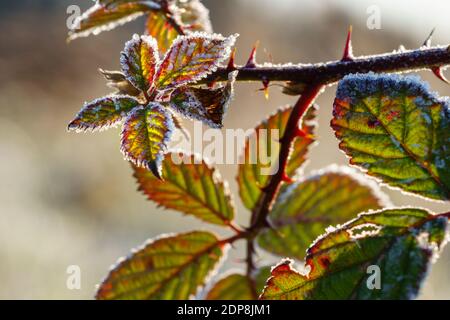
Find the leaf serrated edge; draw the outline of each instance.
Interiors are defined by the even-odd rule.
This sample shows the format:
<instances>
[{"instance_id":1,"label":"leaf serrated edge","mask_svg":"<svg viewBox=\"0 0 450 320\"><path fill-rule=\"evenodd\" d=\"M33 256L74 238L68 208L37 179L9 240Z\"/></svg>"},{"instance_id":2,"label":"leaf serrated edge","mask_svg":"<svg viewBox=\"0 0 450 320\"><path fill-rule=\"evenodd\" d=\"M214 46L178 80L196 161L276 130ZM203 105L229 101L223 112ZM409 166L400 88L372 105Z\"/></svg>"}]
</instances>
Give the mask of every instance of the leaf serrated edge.
<instances>
[{"instance_id":1,"label":"leaf serrated edge","mask_svg":"<svg viewBox=\"0 0 450 320\"><path fill-rule=\"evenodd\" d=\"M216 185L222 186L225 199L227 200L231 210L233 211L233 217L236 212L236 210L233 193L232 193L228 182L222 175L217 167L207 158L196 152L188 152L184 150L180 149L169 149L164 155L168 155L177 154L180 158L189 157L194 161L190 164L197 165L203 163L207 169L211 171L212 182ZM232 220L227 219L220 213L222 212L217 212L226 226L232 226ZM146 196L147 196L140 186L139 186L138 190ZM164 207L165 209L174 210L161 204L157 206ZM180 212L184 215L191 216L191 215L184 212ZM138 180L135 174L134 177ZM148 199L152 201L154 200ZM204 221L203 219L200 220Z\"/></svg>"},{"instance_id":2,"label":"leaf serrated edge","mask_svg":"<svg viewBox=\"0 0 450 320\"><path fill-rule=\"evenodd\" d=\"M139 167L145 168L149 170L155 174L157 178L161 179L162 161L164 160L164 156L167 151L168 147L167 146L171 139L172 134L176 129L171 115L160 103L156 102L151 102L146 106L139 106L135 108L128 114L127 119L131 118L138 112L147 108L151 105L156 106L160 109L166 118L165 120L166 130L171 133L163 136L165 137L157 143L163 146L156 156L155 160L151 161L147 160L137 160L129 156L127 151L123 145L123 137L121 140L121 145L120 150L125 160L130 162ZM147 128L147 114L145 114L145 121L144 123ZM121 134L122 138L126 129L124 126Z\"/></svg>"},{"instance_id":3,"label":"leaf serrated edge","mask_svg":"<svg viewBox=\"0 0 450 320\"><path fill-rule=\"evenodd\" d=\"M109 268L108 273L99 283L95 285L95 299L98 299L99 290L107 281L112 272L113 272L123 263L133 258L133 255L158 241L183 235L199 232L203 232L208 233L214 236L217 241L211 246L204 250L205 253L211 250L216 246L222 250L222 256L218 260L215 266L209 272L204 279L203 284L197 286L196 294L191 294L190 298L194 297L203 290L207 283L209 283L212 278L217 272L219 270L226 259L230 246L228 243L224 243L220 241L216 234L212 233L211 231L201 230L192 231L183 233L164 233L157 236L153 238L148 239L142 244L138 246L131 249L127 255L119 257Z\"/></svg>"},{"instance_id":4,"label":"leaf serrated edge","mask_svg":"<svg viewBox=\"0 0 450 320\"><path fill-rule=\"evenodd\" d=\"M300 178L293 183L287 186L283 193L280 193L277 199L277 202L284 202L286 197L287 197L291 194L292 190L296 189L300 184L313 180L318 179L323 176L329 174L333 174L346 176L350 178L361 186L367 188L371 191L373 195L378 201L381 208L393 207L393 205L389 198L387 194L383 192L378 184L374 181L365 178L364 174L360 173L357 169L346 166L334 164L330 165L320 169L311 171L311 173L307 175Z\"/></svg>"},{"instance_id":5,"label":"leaf serrated edge","mask_svg":"<svg viewBox=\"0 0 450 320\"><path fill-rule=\"evenodd\" d=\"M190 40L195 39L202 39L212 41L216 40L223 41L223 45L224 47L221 55L212 65L208 67L208 71L200 75L193 77L188 83L195 83L202 79L206 78L209 75L217 70L221 63L225 61L229 57L231 53L231 47L233 47L239 35L238 32L225 38L222 34L216 33L209 34L205 32L196 31L185 35L178 35L172 43L172 44L158 64L157 67L156 77L155 80L160 76L160 71L162 63L168 59L171 53L171 49L177 46L181 42ZM180 85L172 87L174 88L180 87ZM163 91L167 88L162 88Z\"/></svg>"},{"instance_id":6,"label":"leaf serrated edge","mask_svg":"<svg viewBox=\"0 0 450 320\"><path fill-rule=\"evenodd\" d=\"M148 81L149 79L144 78L148 85L151 86L154 84L157 67L160 62L159 55L159 51L157 41L155 38L149 35L139 35L135 33L130 40L126 41L124 48L120 54L120 59L119 59L122 71L125 77L137 90L142 90L135 85L135 79L131 75L129 66L128 55L133 46L138 45L141 47L143 42L144 43L153 50L155 54L153 58L157 61L154 66L155 70L150 83ZM140 62L143 57L139 57Z\"/></svg>"},{"instance_id":7,"label":"leaf serrated edge","mask_svg":"<svg viewBox=\"0 0 450 320\"><path fill-rule=\"evenodd\" d=\"M67 131L71 132L82 133L92 132L90 133L106 131L111 128L115 128L123 124L124 121L127 117L129 113L133 112L134 109L139 107L140 105L139 101L133 96L112 93L106 96L95 99L89 102L85 102L82 108L76 115L75 119L70 122L67 128ZM98 103L106 99L112 99L114 103L116 103L115 99L131 99L136 101L136 106L127 112L122 112L120 120L115 121L110 121L106 122L104 126L86 125L78 125L74 124L75 120L79 117L85 108L89 105Z\"/></svg>"}]
</instances>

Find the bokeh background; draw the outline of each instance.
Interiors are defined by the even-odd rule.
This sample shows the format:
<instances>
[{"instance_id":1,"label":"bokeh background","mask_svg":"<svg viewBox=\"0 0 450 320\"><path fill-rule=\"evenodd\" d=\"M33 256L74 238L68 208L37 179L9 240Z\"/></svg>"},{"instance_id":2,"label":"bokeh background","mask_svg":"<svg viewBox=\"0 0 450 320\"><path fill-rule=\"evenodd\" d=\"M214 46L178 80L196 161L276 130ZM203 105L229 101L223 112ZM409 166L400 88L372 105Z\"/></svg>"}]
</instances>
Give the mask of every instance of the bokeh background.
<instances>
[{"instance_id":1,"label":"bokeh background","mask_svg":"<svg viewBox=\"0 0 450 320\"><path fill-rule=\"evenodd\" d=\"M195 228L216 229L175 212L159 209L138 192L130 168L119 151L119 129L95 134L76 134L66 132L66 126L84 102L109 93L96 68L118 69L119 52L133 33L142 33L144 21L140 19L116 30L66 44L66 8L75 3L84 10L92 4L90 0L0 1L0 119L0 284L0 299L92 299L96 285L106 274L111 264L147 239L163 233L190 230ZM239 33L237 61L244 63L255 41L260 40L259 61L290 62L318 62L340 58L348 26L353 25L354 54L361 55L392 51L402 44L408 49L420 46L432 28L436 27L433 43L450 43L449 20L450 3L446 1L378 1L224 0L204 0L210 10L215 31L225 34ZM257 84L240 84L225 122L225 128L250 128L279 106L294 102L293 98L281 94L278 88L272 88L269 102L265 100ZM337 147L337 142L329 126L334 89L333 85L317 101L321 107L318 135L321 143L312 150L306 173L333 163L346 164L347 160ZM426 299L450 299L450 247L447 247L432 270L419 298ZM426 201L384 188L395 205L416 205L440 212L449 211L449 204ZM82 269L81 290L68 290L66 286L68 265L78 265ZM381 11L381 29L369 30L366 25L369 5L378 5ZM243 248L239 243L222 268L242 268ZM421 75L442 95L450 95L450 87L437 80L427 71ZM235 165L220 165L220 170L236 195ZM236 196L239 224L246 225L249 216ZM277 261L275 257L261 256L264 261Z\"/></svg>"}]
</instances>

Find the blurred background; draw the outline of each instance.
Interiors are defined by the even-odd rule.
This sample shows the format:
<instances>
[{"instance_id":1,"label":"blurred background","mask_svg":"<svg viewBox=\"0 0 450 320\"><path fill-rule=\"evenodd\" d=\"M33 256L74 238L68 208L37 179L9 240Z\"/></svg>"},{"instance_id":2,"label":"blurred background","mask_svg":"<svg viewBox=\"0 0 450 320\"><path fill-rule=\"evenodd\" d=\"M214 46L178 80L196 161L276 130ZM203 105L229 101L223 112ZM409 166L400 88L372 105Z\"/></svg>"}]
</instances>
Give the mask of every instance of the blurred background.
<instances>
[{"instance_id":1,"label":"blurred background","mask_svg":"<svg viewBox=\"0 0 450 320\"><path fill-rule=\"evenodd\" d=\"M111 264L147 239L163 233L184 231L196 228L216 229L173 211L159 209L138 192L129 166L119 151L119 129L94 134L67 133L66 126L85 102L110 92L96 68L119 69L119 53L133 33L143 33L144 18L112 31L66 43L66 8L74 3L85 10L93 3L87 0L0 1L0 131L0 284L0 299L92 299L95 286L106 274ZM226 0L204 0L205 5L210 9L214 30L223 34L241 33L237 46L237 61L244 64L255 40L260 40L259 61L290 62L319 62L341 58L348 25L353 25L353 41L355 56L393 51L401 44L408 48L418 48L432 29L436 27L433 44L450 44L449 21L450 2L445 0L425 1L376 1ZM236 97L226 117L225 128L250 128L279 106L294 102L294 98L282 95L276 87L272 88L269 101L265 100L257 84L238 84ZM320 142L311 152L311 160L305 169L307 173L334 163L343 164L347 163L329 126L335 86L329 88L317 101L320 106L318 137ZM421 295L421 299L450 299L450 245L432 269ZM384 188L395 205L415 205L440 212L449 211L449 204L426 201ZM238 222L246 226L249 216L236 196L235 165L220 165L220 171L230 183L238 210ZM81 290L69 290L66 285L68 265L78 265L81 269ZM368 9L372 4L380 8L381 28L372 30L367 27ZM240 268L244 250L239 243L222 268ZM450 95L450 87L437 80L427 71L421 75L442 95ZM278 258L263 255L262 260L276 262Z\"/></svg>"}]
</instances>

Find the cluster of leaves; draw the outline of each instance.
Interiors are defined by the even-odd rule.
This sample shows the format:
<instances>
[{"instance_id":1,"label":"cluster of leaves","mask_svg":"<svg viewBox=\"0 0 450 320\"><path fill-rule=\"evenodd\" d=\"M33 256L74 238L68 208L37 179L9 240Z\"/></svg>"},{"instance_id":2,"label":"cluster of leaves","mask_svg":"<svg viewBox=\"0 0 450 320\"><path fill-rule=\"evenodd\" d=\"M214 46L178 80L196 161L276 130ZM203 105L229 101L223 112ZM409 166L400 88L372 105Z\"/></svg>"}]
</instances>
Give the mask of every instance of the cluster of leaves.
<instances>
[{"instance_id":1,"label":"cluster of leaves","mask_svg":"<svg viewBox=\"0 0 450 320\"><path fill-rule=\"evenodd\" d=\"M115 76L125 83L122 87L133 88L125 94L120 90L113 94L93 101L86 104L69 126L69 130L101 130L121 123L124 119L121 150L126 158L136 165L144 167L152 171L157 177L161 178L162 159L175 127L180 125L173 110L191 118L200 120L213 127L221 127L223 116L232 95L232 85L235 73L230 73L230 82L226 85L220 85L215 88L192 88L188 86L214 71L221 62L229 57L230 47L234 44L236 36L225 38L219 35L209 35L201 33L194 33L188 36L178 36L160 62L158 47L155 39L150 36L133 36L133 39L127 42L121 56L122 72L106 72L109 79Z\"/></svg>"},{"instance_id":2,"label":"cluster of leaves","mask_svg":"<svg viewBox=\"0 0 450 320\"><path fill-rule=\"evenodd\" d=\"M180 151L169 151L167 145L173 130L182 128L176 114L201 121L212 127L219 128L232 94L236 72L230 72L228 84L206 87L197 83L228 58L236 37L194 32L179 37L180 30L205 30L207 11L197 0L148 1L101 0L80 18L80 29L70 33L72 38L102 31L142 14L148 14L147 36L135 36L126 45L121 57L122 71L101 71L117 92L86 104L68 128L78 130L98 130L123 123L121 150L132 165L139 188L148 198L164 208L172 209L233 231L233 236L223 239L207 231L165 235L147 242L113 267L97 290L97 299L186 299L202 293L208 299L410 299L417 295L430 264L435 259L447 240L448 214L433 214L423 209L393 207L376 182L353 169L332 166L307 176L301 175L310 149L315 143L316 105L311 106L303 116L299 128L303 133L294 139L286 168L286 175L297 177L282 186L268 215L270 227L242 230L235 226L235 206L228 185L216 169L199 156ZM450 201L450 103L432 94L426 85L416 78L389 75L357 74L345 77L338 85L331 125L351 163L381 183L432 200ZM281 142L266 139L267 130L277 129L283 137L293 106L282 107L254 128L254 134L247 138L237 176L240 198L247 209L255 213L271 176L264 174L273 164L261 163L256 155L278 152ZM295 271L291 259L283 259L276 267L260 266L246 274L232 271L210 282L210 278L223 260L228 246L239 238L257 242L260 249L276 255L305 261L305 272ZM382 269L382 289L368 290L366 268L375 264Z\"/></svg>"}]
</instances>

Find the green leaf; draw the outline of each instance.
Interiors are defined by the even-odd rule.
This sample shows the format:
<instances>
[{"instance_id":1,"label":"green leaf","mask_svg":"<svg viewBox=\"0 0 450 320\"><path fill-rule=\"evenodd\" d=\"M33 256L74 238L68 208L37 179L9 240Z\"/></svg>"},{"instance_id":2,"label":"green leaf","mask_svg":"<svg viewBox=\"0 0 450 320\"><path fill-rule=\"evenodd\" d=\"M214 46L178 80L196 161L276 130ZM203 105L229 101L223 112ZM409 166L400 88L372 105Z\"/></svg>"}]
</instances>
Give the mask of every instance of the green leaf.
<instances>
[{"instance_id":1,"label":"green leaf","mask_svg":"<svg viewBox=\"0 0 450 320\"><path fill-rule=\"evenodd\" d=\"M231 49L235 42L237 35L230 36L226 38L217 34L210 34L195 32L186 36L180 36L173 42L171 47L163 59L156 76L156 87L160 90L169 90L191 83L195 82L205 77L215 71L219 65L229 57Z\"/></svg>"},{"instance_id":2,"label":"green leaf","mask_svg":"<svg viewBox=\"0 0 450 320\"><path fill-rule=\"evenodd\" d=\"M190 87L182 87L177 89L172 93L170 101L170 106L176 111L188 118L201 121L213 128L223 128L223 119L234 93L233 87L237 72L237 71L229 73L229 79L226 85L220 85L216 88L209 89Z\"/></svg>"},{"instance_id":3,"label":"green leaf","mask_svg":"<svg viewBox=\"0 0 450 320\"><path fill-rule=\"evenodd\" d=\"M196 217L208 222L219 225L230 225L235 213L234 205L228 185L222 178L217 170L198 157L181 153L168 153L164 157L162 175L164 181L158 180L155 176L145 169L134 167L134 175L138 182L140 190L151 200L166 208L177 210Z\"/></svg>"},{"instance_id":4,"label":"green leaf","mask_svg":"<svg viewBox=\"0 0 450 320\"><path fill-rule=\"evenodd\" d=\"M278 110L278 111L256 127L254 133L246 139L243 157L239 166L237 179L239 188L239 194L245 206L251 211L255 206L261 194L261 187L265 186L276 169L276 163L269 163L271 158L278 154L280 145L278 141L283 135L292 107L286 107ZM312 136L315 125L312 120L315 118L317 107L313 106L307 111L302 120L301 128L307 135L303 137L299 137L294 140L293 148L291 152L287 167L287 174L292 177L306 160L306 154L313 143L315 141ZM277 133L278 135L272 136Z\"/></svg>"},{"instance_id":5,"label":"green leaf","mask_svg":"<svg viewBox=\"0 0 450 320\"><path fill-rule=\"evenodd\" d=\"M355 219L319 238L307 251L306 263L309 273L303 274L293 269L291 261L285 260L273 269L261 298L266 299L300 299L411 299L415 298L428 271L429 266L445 243L448 218L444 216L435 216L422 209L405 208L384 210L360 215ZM369 284L373 284L372 274L368 270L369 265L380 267L380 288L369 289Z\"/></svg>"},{"instance_id":6,"label":"green leaf","mask_svg":"<svg viewBox=\"0 0 450 320\"><path fill-rule=\"evenodd\" d=\"M369 75L351 75L344 78L339 84L333 110L334 117L331 124L340 142L340 147L350 158L350 163L358 166L371 175L380 179L391 187L395 187L411 193L432 199L450 200L450 108L448 102L431 93L425 83L414 77L403 77L396 75Z\"/></svg>"},{"instance_id":7,"label":"green leaf","mask_svg":"<svg viewBox=\"0 0 450 320\"><path fill-rule=\"evenodd\" d=\"M257 300L257 295L252 286L251 280L247 276L240 274L234 273L226 276L220 279L212 288L208 293L206 297L207 300Z\"/></svg>"},{"instance_id":8,"label":"green leaf","mask_svg":"<svg viewBox=\"0 0 450 320\"><path fill-rule=\"evenodd\" d=\"M334 166L323 170L301 181L295 183L284 189L277 199L269 216L270 222L274 229L267 229L258 236L258 243L260 247L272 253L285 257L303 259L306 251L311 242L324 232L329 225L341 224L355 217L360 213L374 209L379 209L387 205L385 198L375 183L371 183L347 168L343 167L339 168Z\"/></svg>"},{"instance_id":9,"label":"green leaf","mask_svg":"<svg viewBox=\"0 0 450 320\"><path fill-rule=\"evenodd\" d=\"M107 300L130 299L139 300L178 300L187 299L196 293L199 287L204 285L206 279L216 267L223 254L223 246L215 236L208 232L195 231L171 236L165 236L152 240L136 250L125 259L121 259L112 269L109 274L99 287L96 295L96 299Z\"/></svg>"},{"instance_id":10,"label":"green leaf","mask_svg":"<svg viewBox=\"0 0 450 320\"><path fill-rule=\"evenodd\" d=\"M153 82L156 71L157 64L159 63L159 54L156 41L155 39L149 36L140 36L135 34L132 39L125 44L125 49L121 54L121 58L120 60L123 72L128 81L134 85L137 88L145 92L149 89Z\"/></svg>"},{"instance_id":11,"label":"green leaf","mask_svg":"<svg viewBox=\"0 0 450 320\"><path fill-rule=\"evenodd\" d=\"M258 269L252 274L251 278L245 275L238 273L231 273L220 278L209 291L206 297L207 300L257 300L264 287L267 279L270 276L271 266L265 266Z\"/></svg>"},{"instance_id":12,"label":"green leaf","mask_svg":"<svg viewBox=\"0 0 450 320\"><path fill-rule=\"evenodd\" d=\"M122 143L121 150L127 160L140 167L146 168L151 171L156 177L161 179L162 169L162 161L166 150L174 129L174 123L170 112L164 106L159 103L151 102L148 106L136 108L129 114L124 124L121 136Z\"/></svg>"},{"instance_id":13,"label":"green leaf","mask_svg":"<svg viewBox=\"0 0 450 320\"><path fill-rule=\"evenodd\" d=\"M270 266L264 266L259 268L258 268L253 276L256 288L257 296L259 297L262 293L264 288L266 284L267 279L270 277L272 267Z\"/></svg>"},{"instance_id":14,"label":"green leaf","mask_svg":"<svg viewBox=\"0 0 450 320\"><path fill-rule=\"evenodd\" d=\"M86 104L73 121L69 124L68 128L69 130L84 131L89 131L104 130L121 123L121 121L127 116L125 115L140 104L134 97L123 95L113 95L94 100Z\"/></svg>"},{"instance_id":15,"label":"green leaf","mask_svg":"<svg viewBox=\"0 0 450 320\"><path fill-rule=\"evenodd\" d=\"M139 2L134 3L125 3L112 8L107 8L100 5L96 4L90 8L74 21L74 27L69 32L68 41L81 37L85 37L91 35L91 34L96 35L104 31L108 31L135 19L152 10L155 10L153 6L146 2Z\"/></svg>"}]
</instances>

